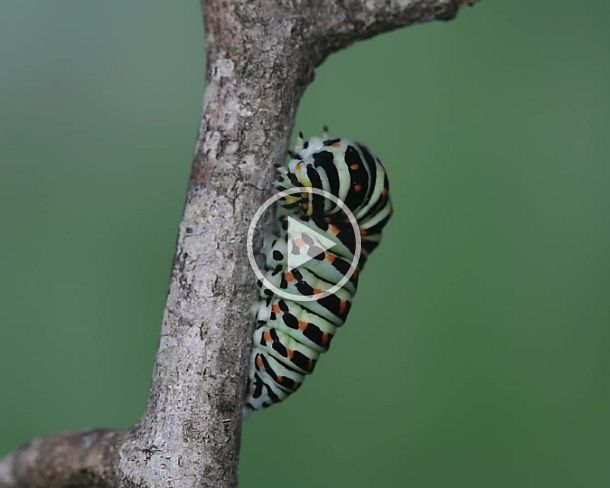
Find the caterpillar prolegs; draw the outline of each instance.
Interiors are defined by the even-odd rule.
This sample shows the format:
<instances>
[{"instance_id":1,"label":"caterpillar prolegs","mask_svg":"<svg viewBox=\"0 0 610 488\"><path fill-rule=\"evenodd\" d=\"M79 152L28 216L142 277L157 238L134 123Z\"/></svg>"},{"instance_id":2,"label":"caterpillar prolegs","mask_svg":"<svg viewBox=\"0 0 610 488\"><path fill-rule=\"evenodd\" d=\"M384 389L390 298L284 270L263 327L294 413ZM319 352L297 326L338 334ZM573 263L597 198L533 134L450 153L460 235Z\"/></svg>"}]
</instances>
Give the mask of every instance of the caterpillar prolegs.
<instances>
[{"instance_id":1,"label":"caterpillar prolegs","mask_svg":"<svg viewBox=\"0 0 610 488\"><path fill-rule=\"evenodd\" d=\"M279 191L301 187L325 190L340 199L353 214L358 224L362 251L356 270L343 286L331 294L307 301L290 300L277 295L259 281L261 300L256 306L256 323L248 382L245 414L280 402L300 387L306 375L312 373L321 353L327 351L337 330L346 320L358 282L359 274L368 256L380 242L382 230L392 213L387 174L380 160L363 145L344 138L329 138L325 131L321 137L313 137L306 141L301 134L286 166L279 168L279 176L273 186ZM305 192L286 196L279 201L283 209L278 211L275 233L265 238L266 278L277 287L290 293L309 297L333 286L348 272L356 247L356 240L351 224L339 206L315 193ZM302 223L333 242L334 246L323 251L306 232L288 240L288 216ZM288 254L306 253L313 258L293 270L288 267Z\"/></svg>"}]
</instances>

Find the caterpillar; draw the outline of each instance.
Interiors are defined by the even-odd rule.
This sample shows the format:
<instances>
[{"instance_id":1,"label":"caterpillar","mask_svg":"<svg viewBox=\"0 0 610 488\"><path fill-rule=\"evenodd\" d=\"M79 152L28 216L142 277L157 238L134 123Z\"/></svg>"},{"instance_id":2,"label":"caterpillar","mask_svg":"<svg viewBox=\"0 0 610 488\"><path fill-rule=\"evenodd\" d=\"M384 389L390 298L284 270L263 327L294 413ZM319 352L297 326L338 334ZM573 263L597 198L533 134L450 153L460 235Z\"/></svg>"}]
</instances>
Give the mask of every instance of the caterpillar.
<instances>
[{"instance_id":1,"label":"caterpillar","mask_svg":"<svg viewBox=\"0 0 610 488\"><path fill-rule=\"evenodd\" d=\"M345 138L329 138L326 127L321 137L312 137L306 140L300 132L294 151L289 152L291 158L286 165L279 168L274 188L282 193L296 188L324 190L341 200L355 218L360 236L358 240L346 215L337 204L311 191L287 195L280 199L274 232L264 238L265 276L268 282L289 293L306 297L308 301L292 300L276 294L259 279L260 300L254 307L256 320L248 379L245 416L284 400L301 386L306 375L313 372L321 354L327 351L337 330L346 320L358 283L359 275L370 253L380 244L382 231L392 214L388 177L380 160L363 145ZM307 232L288 238L289 216L333 242L333 246L323 251ZM362 246L356 269L343 286L331 294L321 293L340 281L347 273L357 248L357 239ZM297 268L288 269L288 256L303 254L313 257Z\"/></svg>"}]
</instances>

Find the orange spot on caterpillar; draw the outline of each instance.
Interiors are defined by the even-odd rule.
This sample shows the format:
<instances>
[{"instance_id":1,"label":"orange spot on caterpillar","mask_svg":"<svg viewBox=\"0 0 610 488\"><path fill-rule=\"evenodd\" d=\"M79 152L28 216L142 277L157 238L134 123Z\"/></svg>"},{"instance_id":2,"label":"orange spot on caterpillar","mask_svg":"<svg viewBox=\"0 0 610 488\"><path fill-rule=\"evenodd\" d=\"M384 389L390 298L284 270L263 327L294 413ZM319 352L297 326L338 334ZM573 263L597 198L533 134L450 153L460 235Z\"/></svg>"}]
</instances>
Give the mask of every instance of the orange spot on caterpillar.
<instances>
[{"instance_id":1,"label":"orange spot on caterpillar","mask_svg":"<svg viewBox=\"0 0 610 488\"><path fill-rule=\"evenodd\" d=\"M363 191L362 190L362 185L358 184L355 184L353 187L354 191L357 192Z\"/></svg>"},{"instance_id":2,"label":"orange spot on caterpillar","mask_svg":"<svg viewBox=\"0 0 610 488\"><path fill-rule=\"evenodd\" d=\"M308 364L308 370L311 371L312 371L315 365L315 361L313 359L309 359Z\"/></svg>"},{"instance_id":3,"label":"orange spot on caterpillar","mask_svg":"<svg viewBox=\"0 0 610 488\"><path fill-rule=\"evenodd\" d=\"M389 193L389 189L386 187L384 187L382 191L382 195L384 198L387 197Z\"/></svg>"},{"instance_id":4,"label":"orange spot on caterpillar","mask_svg":"<svg viewBox=\"0 0 610 488\"><path fill-rule=\"evenodd\" d=\"M286 272L284 276L285 276L286 281L289 282L295 281L295 278L293 273L291 272Z\"/></svg>"},{"instance_id":5,"label":"orange spot on caterpillar","mask_svg":"<svg viewBox=\"0 0 610 488\"><path fill-rule=\"evenodd\" d=\"M275 303L272 307L272 311L277 314L280 314L282 312L280 307L278 303Z\"/></svg>"},{"instance_id":6,"label":"orange spot on caterpillar","mask_svg":"<svg viewBox=\"0 0 610 488\"><path fill-rule=\"evenodd\" d=\"M300 239L297 239L293 240L293 243L299 248L300 248L306 245L304 240L299 238Z\"/></svg>"},{"instance_id":7,"label":"orange spot on caterpillar","mask_svg":"<svg viewBox=\"0 0 610 488\"><path fill-rule=\"evenodd\" d=\"M362 229L361 227L360 232L361 236L366 236L368 233L367 229Z\"/></svg>"},{"instance_id":8,"label":"orange spot on caterpillar","mask_svg":"<svg viewBox=\"0 0 610 488\"><path fill-rule=\"evenodd\" d=\"M277 375L277 381L278 383L282 383L284 379L285 378L281 375Z\"/></svg>"},{"instance_id":9,"label":"orange spot on caterpillar","mask_svg":"<svg viewBox=\"0 0 610 488\"><path fill-rule=\"evenodd\" d=\"M328 344L330 340L330 334L328 333L323 333L322 337L322 341L323 345L328 345Z\"/></svg>"},{"instance_id":10,"label":"orange spot on caterpillar","mask_svg":"<svg viewBox=\"0 0 610 488\"><path fill-rule=\"evenodd\" d=\"M326 253L326 259L328 262L332 264L335 260L336 259L336 255L331 253Z\"/></svg>"},{"instance_id":11,"label":"orange spot on caterpillar","mask_svg":"<svg viewBox=\"0 0 610 488\"><path fill-rule=\"evenodd\" d=\"M263 367L263 361L261 357L262 356L257 356L255 363L256 363L257 368L262 369Z\"/></svg>"},{"instance_id":12,"label":"orange spot on caterpillar","mask_svg":"<svg viewBox=\"0 0 610 488\"><path fill-rule=\"evenodd\" d=\"M292 358L294 355L294 350L292 349L287 349L287 355L288 359L292 359Z\"/></svg>"},{"instance_id":13,"label":"orange spot on caterpillar","mask_svg":"<svg viewBox=\"0 0 610 488\"><path fill-rule=\"evenodd\" d=\"M263 339L265 343L272 341L272 337L270 331L265 331L263 334Z\"/></svg>"},{"instance_id":14,"label":"orange spot on caterpillar","mask_svg":"<svg viewBox=\"0 0 610 488\"><path fill-rule=\"evenodd\" d=\"M297 171L301 171L303 166L303 164L304 163L300 162L296 164L295 168Z\"/></svg>"},{"instance_id":15,"label":"orange spot on caterpillar","mask_svg":"<svg viewBox=\"0 0 610 488\"><path fill-rule=\"evenodd\" d=\"M354 164L350 165L350 169L354 171L358 170L360 167L361 166L357 163L352 163Z\"/></svg>"},{"instance_id":16,"label":"orange spot on caterpillar","mask_svg":"<svg viewBox=\"0 0 610 488\"><path fill-rule=\"evenodd\" d=\"M342 315L347 309L348 304L347 300L342 300L344 299L340 300L339 309L339 311Z\"/></svg>"},{"instance_id":17,"label":"orange spot on caterpillar","mask_svg":"<svg viewBox=\"0 0 610 488\"><path fill-rule=\"evenodd\" d=\"M318 288L315 288L314 291L314 295L322 294L323 292L323 290Z\"/></svg>"},{"instance_id":18,"label":"orange spot on caterpillar","mask_svg":"<svg viewBox=\"0 0 610 488\"><path fill-rule=\"evenodd\" d=\"M304 331L306 330L308 326L308 322L302 320L298 322L298 327L300 331Z\"/></svg>"},{"instance_id":19,"label":"orange spot on caterpillar","mask_svg":"<svg viewBox=\"0 0 610 488\"><path fill-rule=\"evenodd\" d=\"M335 236L337 236L340 232L339 228L333 224L330 224L329 227L330 232Z\"/></svg>"}]
</instances>

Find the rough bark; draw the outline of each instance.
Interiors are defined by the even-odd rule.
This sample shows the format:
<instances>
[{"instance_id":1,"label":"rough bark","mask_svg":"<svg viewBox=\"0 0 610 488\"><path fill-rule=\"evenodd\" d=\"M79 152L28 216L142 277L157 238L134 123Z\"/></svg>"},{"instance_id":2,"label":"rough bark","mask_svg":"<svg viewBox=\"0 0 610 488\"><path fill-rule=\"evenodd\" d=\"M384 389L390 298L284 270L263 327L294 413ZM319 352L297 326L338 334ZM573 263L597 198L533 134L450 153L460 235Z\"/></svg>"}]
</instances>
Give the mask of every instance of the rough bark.
<instances>
[{"instance_id":1,"label":"rough bark","mask_svg":"<svg viewBox=\"0 0 610 488\"><path fill-rule=\"evenodd\" d=\"M208 0L204 5L208 61L203 114L179 236L148 407L141 421L129 431L91 431L35 440L0 461L0 487L55 488L73 486L106 487L212 487L236 487L247 361L251 345L250 306L256 294L245 246L249 220L270 192L274 164L282 163L300 98L318 66L329 54L357 40L416 22L453 19L464 0Z\"/></svg>"}]
</instances>

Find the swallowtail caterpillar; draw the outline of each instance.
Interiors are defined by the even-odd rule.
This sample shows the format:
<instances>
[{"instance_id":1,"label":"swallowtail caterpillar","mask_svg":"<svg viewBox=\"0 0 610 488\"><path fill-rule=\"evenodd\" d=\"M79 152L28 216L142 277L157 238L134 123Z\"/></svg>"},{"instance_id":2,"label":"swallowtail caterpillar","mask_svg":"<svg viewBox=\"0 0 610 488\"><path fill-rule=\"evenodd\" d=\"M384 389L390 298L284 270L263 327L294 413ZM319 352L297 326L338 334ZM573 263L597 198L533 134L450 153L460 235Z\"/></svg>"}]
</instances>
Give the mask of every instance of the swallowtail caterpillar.
<instances>
[{"instance_id":1,"label":"swallowtail caterpillar","mask_svg":"<svg viewBox=\"0 0 610 488\"><path fill-rule=\"evenodd\" d=\"M282 401L301 386L305 376L312 373L321 354L327 351L338 328L345 322L357 287L359 275L369 255L380 243L382 231L392 214L387 174L380 160L363 145L345 138L329 138L326 128L321 137L313 137L306 141L301 134L287 164L279 168L279 175L274 184L276 190L280 191L298 187L317 188L329 192L344 202L356 219L360 231L362 252L356 270L344 286L332 294L316 300L304 301L289 300L276 295L259 280L260 302L255 306L256 322L248 381L245 415ZM355 240L352 228L345 216L332 202L314 193L299 193L282 198L280 202L283 208L278 215L275 233L265 238L266 278L278 287L291 293L312 295L315 290L330 288L346 274L355 252ZM288 271L287 262L287 215L301 222L337 244L295 269ZM303 249L312 244L304 233Z\"/></svg>"}]
</instances>

